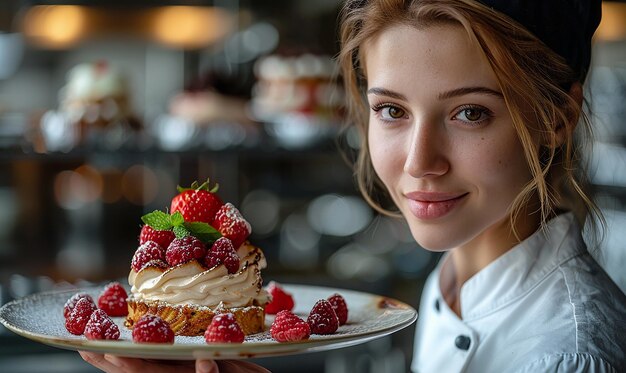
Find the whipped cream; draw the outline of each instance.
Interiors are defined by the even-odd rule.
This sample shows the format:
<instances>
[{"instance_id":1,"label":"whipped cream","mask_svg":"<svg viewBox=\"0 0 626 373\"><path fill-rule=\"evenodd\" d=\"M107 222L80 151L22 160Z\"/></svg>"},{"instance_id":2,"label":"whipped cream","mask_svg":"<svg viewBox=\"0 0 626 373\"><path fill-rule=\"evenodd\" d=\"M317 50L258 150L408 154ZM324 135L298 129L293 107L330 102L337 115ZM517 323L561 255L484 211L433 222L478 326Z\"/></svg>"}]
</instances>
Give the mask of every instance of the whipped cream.
<instances>
[{"instance_id":1,"label":"whipped cream","mask_svg":"<svg viewBox=\"0 0 626 373\"><path fill-rule=\"evenodd\" d=\"M158 300L174 305L188 304L212 307L222 306L229 308L266 304L270 296L262 287L261 269L266 268L266 261L261 249L244 243L238 250L240 261L239 270L233 274L229 274L225 266L220 265L207 269L195 260L165 269L154 266L147 266L137 272L131 269L128 279L134 299L140 301Z\"/></svg>"}]
</instances>

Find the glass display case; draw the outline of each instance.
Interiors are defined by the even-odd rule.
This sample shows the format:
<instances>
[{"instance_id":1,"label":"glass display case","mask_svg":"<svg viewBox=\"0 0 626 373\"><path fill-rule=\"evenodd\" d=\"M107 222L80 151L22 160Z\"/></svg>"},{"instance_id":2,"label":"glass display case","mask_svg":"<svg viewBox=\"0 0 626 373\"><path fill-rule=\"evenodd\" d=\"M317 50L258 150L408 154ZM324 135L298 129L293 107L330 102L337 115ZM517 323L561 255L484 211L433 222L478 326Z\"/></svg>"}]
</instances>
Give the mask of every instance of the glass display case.
<instances>
[{"instance_id":1,"label":"glass display case","mask_svg":"<svg viewBox=\"0 0 626 373\"><path fill-rule=\"evenodd\" d=\"M136 249L142 214L168 208L177 186L208 178L220 184L219 196L238 206L254 228L250 240L263 249L269 264L263 275L265 281L341 287L389 296L417 306L421 285L437 257L417 248L402 221L378 215L359 196L347 158L354 156L354 133L342 131L342 90L332 56L336 53L335 27L339 1L306 2L204 1L176 2L180 7L171 8L172 2L127 2L91 2L53 1L23 2L15 0L0 4L0 56L15 58L0 74L0 304L40 291L98 285L114 280L126 283L131 258ZM275 372L308 371L348 372L405 371L410 361L413 328L357 347L294 357L260 359L259 363ZM29 372L48 368L53 360L62 372L94 372L78 355L31 342L0 327L0 371ZM194 29L195 22L215 24L214 11L220 11L221 28Z\"/></svg>"},{"instance_id":2,"label":"glass display case","mask_svg":"<svg viewBox=\"0 0 626 373\"><path fill-rule=\"evenodd\" d=\"M117 279L124 284L136 246L143 213L167 208L178 186L207 178L220 184L220 197L238 206L254 228L250 240L263 249L269 262L263 279L289 283L336 286L394 297L417 308L423 283L440 256L419 248L402 221L377 214L360 196L348 161L358 150L355 134L343 128L342 88L333 59L337 51L336 24L339 0L314 1L201 1L25 1L13 0L0 3L0 304L39 291L97 285ZM601 124L591 163L595 194L607 214L609 230L600 259L611 276L626 290L623 228L626 219L626 130L622 119L626 92L626 36L618 36L611 40L598 40L588 88L592 93L591 114ZM407 372L412 355L413 326L400 332L366 344L330 352L255 360L274 372ZM59 350L21 338L0 326L0 371L23 372L50 371L51 366L61 372L94 372L76 353Z\"/></svg>"}]
</instances>

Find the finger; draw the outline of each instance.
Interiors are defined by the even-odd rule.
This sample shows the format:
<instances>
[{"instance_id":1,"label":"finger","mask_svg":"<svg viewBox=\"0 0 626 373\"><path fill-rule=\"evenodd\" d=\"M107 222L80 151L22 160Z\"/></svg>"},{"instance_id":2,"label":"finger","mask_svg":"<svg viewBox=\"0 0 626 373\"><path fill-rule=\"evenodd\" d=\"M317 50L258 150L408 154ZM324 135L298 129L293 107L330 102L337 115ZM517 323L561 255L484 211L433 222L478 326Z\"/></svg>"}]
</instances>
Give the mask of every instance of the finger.
<instances>
[{"instance_id":1,"label":"finger","mask_svg":"<svg viewBox=\"0 0 626 373\"><path fill-rule=\"evenodd\" d=\"M122 357L108 354L104 356L107 361L120 369L120 371L127 373L144 373L148 372L153 373L182 373L187 372L192 373L195 371L193 362L185 361L152 360L150 360L135 358Z\"/></svg>"},{"instance_id":2,"label":"finger","mask_svg":"<svg viewBox=\"0 0 626 373\"><path fill-rule=\"evenodd\" d=\"M108 373L122 373L119 367L113 364L105 359L105 355L92 352L83 351L79 351L80 356L88 363L101 370Z\"/></svg>"},{"instance_id":3,"label":"finger","mask_svg":"<svg viewBox=\"0 0 626 373\"><path fill-rule=\"evenodd\" d=\"M197 359L195 369L196 367L196 373L219 373L219 369L218 366L214 360L198 360Z\"/></svg>"},{"instance_id":4,"label":"finger","mask_svg":"<svg viewBox=\"0 0 626 373\"><path fill-rule=\"evenodd\" d=\"M222 360L217 362L219 369L219 373L271 373L270 371L258 365L244 361L236 360Z\"/></svg>"}]
</instances>

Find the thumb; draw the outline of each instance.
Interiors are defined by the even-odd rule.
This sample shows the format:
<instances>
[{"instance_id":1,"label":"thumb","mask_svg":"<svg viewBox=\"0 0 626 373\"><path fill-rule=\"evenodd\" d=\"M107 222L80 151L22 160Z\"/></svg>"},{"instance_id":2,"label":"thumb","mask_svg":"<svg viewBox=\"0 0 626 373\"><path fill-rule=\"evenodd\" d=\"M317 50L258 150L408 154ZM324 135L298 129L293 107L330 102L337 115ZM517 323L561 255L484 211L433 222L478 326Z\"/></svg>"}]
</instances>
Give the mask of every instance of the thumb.
<instances>
[{"instance_id":1,"label":"thumb","mask_svg":"<svg viewBox=\"0 0 626 373\"><path fill-rule=\"evenodd\" d=\"M215 361L213 360L196 360L196 366L195 364L196 373L219 373L219 369Z\"/></svg>"}]
</instances>

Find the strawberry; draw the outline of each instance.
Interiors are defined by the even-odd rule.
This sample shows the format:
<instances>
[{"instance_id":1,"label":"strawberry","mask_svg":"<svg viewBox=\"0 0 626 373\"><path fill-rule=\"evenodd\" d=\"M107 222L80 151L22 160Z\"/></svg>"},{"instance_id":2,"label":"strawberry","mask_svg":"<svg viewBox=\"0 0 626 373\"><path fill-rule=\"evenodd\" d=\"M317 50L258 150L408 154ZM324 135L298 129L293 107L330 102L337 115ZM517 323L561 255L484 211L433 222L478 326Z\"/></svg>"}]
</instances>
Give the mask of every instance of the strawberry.
<instances>
[{"instance_id":1,"label":"strawberry","mask_svg":"<svg viewBox=\"0 0 626 373\"><path fill-rule=\"evenodd\" d=\"M237 208L230 203L226 203L217 211L215 218L211 225L217 229L222 235L228 238L232 241L235 248L239 248L245 241L251 233L251 226L243 217Z\"/></svg>"},{"instance_id":2,"label":"strawberry","mask_svg":"<svg viewBox=\"0 0 626 373\"><path fill-rule=\"evenodd\" d=\"M343 325L347 322L348 314L348 310L347 305L344 298L340 294L336 293L328 298L328 300L332 306L335 311L339 321L339 325Z\"/></svg>"},{"instance_id":3,"label":"strawberry","mask_svg":"<svg viewBox=\"0 0 626 373\"><path fill-rule=\"evenodd\" d=\"M75 294L70 298L68 299L64 306L64 318L67 318L71 312L74 308L79 299L84 298L85 298L94 305L94 309L96 307L95 302L94 302L92 297L84 292L80 292Z\"/></svg>"},{"instance_id":4,"label":"strawberry","mask_svg":"<svg viewBox=\"0 0 626 373\"><path fill-rule=\"evenodd\" d=\"M270 332L272 337L279 342L284 342L304 340L309 338L311 330L308 323L290 311L286 310L278 312L271 326Z\"/></svg>"},{"instance_id":5,"label":"strawberry","mask_svg":"<svg viewBox=\"0 0 626 373\"><path fill-rule=\"evenodd\" d=\"M108 314L110 316L128 316L128 308L126 300L128 294L119 282L110 282L103 290L98 299L98 307Z\"/></svg>"},{"instance_id":6,"label":"strawberry","mask_svg":"<svg viewBox=\"0 0 626 373\"><path fill-rule=\"evenodd\" d=\"M186 237L174 239L167 249L166 254L166 260L169 265L172 266L188 262L194 259L203 260L206 254L206 247L200 240L193 236L186 236Z\"/></svg>"},{"instance_id":7,"label":"strawberry","mask_svg":"<svg viewBox=\"0 0 626 373\"><path fill-rule=\"evenodd\" d=\"M165 249L157 243L153 241L145 241L136 251L132 259L131 263L131 267L135 272L139 272L147 263L154 260L158 260L165 261Z\"/></svg>"},{"instance_id":8,"label":"strawberry","mask_svg":"<svg viewBox=\"0 0 626 373\"><path fill-rule=\"evenodd\" d=\"M142 245L149 241L153 241L163 248L167 248L172 241L175 237L174 231L168 230L156 230L146 224L142 226L139 239L139 244Z\"/></svg>"},{"instance_id":9,"label":"strawberry","mask_svg":"<svg viewBox=\"0 0 626 373\"><path fill-rule=\"evenodd\" d=\"M94 303L85 298L79 298L74 307L66 319L65 326L67 330L71 333L75 335L82 335L92 313L97 309Z\"/></svg>"},{"instance_id":10,"label":"strawberry","mask_svg":"<svg viewBox=\"0 0 626 373\"><path fill-rule=\"evenodd\" d=\"M207 253L205 261L207 267L212 268L223 263L229 274L235 274L239 269L240 259L233 246L232 242L227 237L222 237L215 241L211 248Z\"/></svg>"},{"instance_id":11,"label":"strawberry","mask_svg":"<svg viewBox=\"0 0 626 373\"><path fill-rule=\"evenodd\" d=\"M171 344L174 343L175 335L168 323L158 316L150 314L145 314L134 324L132 331L132 337L134 342L141 343L167 343Z\"/></svg>"},{"instance_id":12,"label":"strawberry","mask_svg":"<svg viewBox=\"0 0 626 373\"><path fill-rule=\"evenodd\" d=\"M307 321L311 329L311 334L332 334L339 328L339 320L330 302L324 299L317 301L313 307L307 319Z\"/></svg>"},{"instance_id":13,"label":"strawberry","mask_svg":"<svg viewBox=\"0 0 626 373\"><path fill-rule=\"evenodd\" d=\"M216 213L223 203L216 193L218 188L217 184L212 190L208 188L209 182L208 181L198 186L197 182L193 183L190 188L186 188L178 187L179 194L172 199L170 209L171 215L179 211L182 215L185 222L203 222L209 224L213 221Z\"/></svg>"},{"instance_id":14,"label":"strawberry","mask_svg":"<svg viewBox=\"0 0 626 373\"><path fill-rule=\"evenodd\" d=\"M293 298L291 294L284 291L281 286L272 280L268 285L266 289L273 299L266 305L265 310L266 314L276 314L280 311L285 310L291 311L294 306L294 302Z\"/></svg>"},{"instance_id":15,"label":"strawberry","mask_svg":"<svg viewBox=\"0 0 626 373\"><path fill-rule=\"evenodd\" d=\"M234 314L230 313L225 313L214 316L204 335L205 339L207 343L241 343L245 340L245 335L236 321Z\"/></svg>"},{"instance_id":16,"label":"strawberry","mask_svg":"<svg viewBox=\"0 0 626 373\"><path fill-rule=\"evenodd\" d=\"M94 340L117 340L120 336L120 332L118 327L108 315L102 310L98 309L92 313L85 327L84 334L87 339Z\"/></svg>"}]
</instances>

